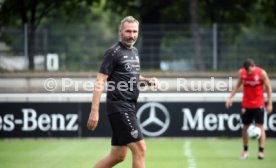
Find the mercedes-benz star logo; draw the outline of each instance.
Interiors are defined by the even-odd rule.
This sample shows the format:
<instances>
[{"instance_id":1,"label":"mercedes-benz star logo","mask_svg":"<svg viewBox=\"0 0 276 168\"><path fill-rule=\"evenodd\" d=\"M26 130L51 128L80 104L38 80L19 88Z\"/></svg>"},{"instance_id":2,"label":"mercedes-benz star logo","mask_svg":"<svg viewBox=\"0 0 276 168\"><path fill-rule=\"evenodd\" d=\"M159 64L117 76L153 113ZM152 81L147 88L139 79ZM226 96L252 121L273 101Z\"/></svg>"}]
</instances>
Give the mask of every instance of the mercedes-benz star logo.
<instances>
[{"instance_id":1,"label":"mercedes-benz star logo","mask_svg":"<svg viewBox=\"0 0 276 168\"><path fill-rule=\"evenodd\" d=\"M127 71L131 71L132 69L132 65L130 63L126 63L125 66L125 70Z\"/></svg>"},{"instance_id":2,"label":"mercedes-benz star logo","mask_svg":"<svg viewBox=\"0 0 276 168\"><path fill-rule=\"evenodd\" d=\"M140 123L141 129L144 135L151 136L157 136L161 135L166 131L169 126L170 122L170 116L168 111L165 106L159 103L147 103L140 107L138 111L137 112L137 116ZM152 130L148 128L151 126L157 126L158 129Z\"/></svg>"}]
</instances>

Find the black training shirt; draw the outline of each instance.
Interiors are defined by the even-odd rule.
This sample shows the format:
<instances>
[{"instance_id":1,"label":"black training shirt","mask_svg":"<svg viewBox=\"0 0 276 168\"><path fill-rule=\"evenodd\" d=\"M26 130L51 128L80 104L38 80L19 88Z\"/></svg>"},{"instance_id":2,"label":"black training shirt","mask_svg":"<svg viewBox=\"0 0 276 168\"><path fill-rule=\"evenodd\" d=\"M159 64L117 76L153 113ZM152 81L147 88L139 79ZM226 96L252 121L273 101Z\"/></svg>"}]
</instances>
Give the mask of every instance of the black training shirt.
<instances>
[{"instance_id":1,"label":"black training shirt","mask_svg":"<svg viewBox=\"0 0 276 168\"><path fill-rule=\"evenodd\" d=\"M129 49L122 45L120 41L110 48L105 52L104 59L100 68L99 72L108 75L107 84L107 110L108 114L119 112L135 112L135 105L137 101L139 94L138 86L140 70L140 65L138 52L136 48Z\"/></svg>"}]
</instances>

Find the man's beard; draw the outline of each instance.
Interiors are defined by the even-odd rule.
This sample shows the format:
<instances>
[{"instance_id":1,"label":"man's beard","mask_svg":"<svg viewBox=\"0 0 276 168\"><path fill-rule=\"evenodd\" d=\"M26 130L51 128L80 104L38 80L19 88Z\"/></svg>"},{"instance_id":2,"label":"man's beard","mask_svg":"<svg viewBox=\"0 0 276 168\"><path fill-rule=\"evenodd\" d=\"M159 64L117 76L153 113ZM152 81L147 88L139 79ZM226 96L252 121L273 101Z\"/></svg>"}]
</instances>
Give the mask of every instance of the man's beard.
<instances>
[{"instance_id":1,"label":"man's beard","mask_svg":"<svg viewBox=\"0 0 276 168\"><path fill-rule=\"evenodd\" d=\"M132 40L126 40L121 37L121 42L123 42L126 46L131 47L136 43L136 40L130 39Z\"/></svg>"}]
</instances>

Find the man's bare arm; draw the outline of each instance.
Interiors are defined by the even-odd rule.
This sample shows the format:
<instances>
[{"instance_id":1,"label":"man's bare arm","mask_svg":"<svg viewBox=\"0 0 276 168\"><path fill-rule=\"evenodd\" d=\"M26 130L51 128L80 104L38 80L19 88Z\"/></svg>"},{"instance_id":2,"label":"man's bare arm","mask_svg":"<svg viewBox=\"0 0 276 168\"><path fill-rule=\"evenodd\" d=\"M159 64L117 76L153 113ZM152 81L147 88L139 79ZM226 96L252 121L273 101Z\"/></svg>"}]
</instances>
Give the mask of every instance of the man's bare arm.
<instances>
[{"instance_id":1,"label":"man's bare arm","mask_svg":"<svg viewBox=\"0 0 276 168\"><path fill-rule=\"evenodd\" d=\"M230 95L226 101L225 106L227 107L225 108L230 108L232 105L232 99L239 90L242 84L242 81L240 75L240 71L238 74L238 80L236 85Z\"/></svg>"},{"instance_id":2,"label":"man's bare arm","mask_svg":"<svg viewBox=\"0 0 276 168\"><path fill-rule=\"evenodd\" d=\"M94 84L93 95L92 101L91 110L87 124L88 129L93 130L95 130L98 124L99 118L99 108L100 100L102 93L104 89L104 86L107 80L108 76L104 74L98 72L96 80Z\"/></svg>"},{"instance_id":3,"label":"man's bare arm","mask_svg":"<svg viewBox=\"0 0 276 168\"><path fill-rule=\"evenodd\" d=\"M267 107L266 109L268 113L271 113L273 109L272 104L272 90L269 78L266 72L264 70L262 73L262 77L266 91L267 95L267 99L268 99L267 103Z\"/></svg>"}]
</instances>

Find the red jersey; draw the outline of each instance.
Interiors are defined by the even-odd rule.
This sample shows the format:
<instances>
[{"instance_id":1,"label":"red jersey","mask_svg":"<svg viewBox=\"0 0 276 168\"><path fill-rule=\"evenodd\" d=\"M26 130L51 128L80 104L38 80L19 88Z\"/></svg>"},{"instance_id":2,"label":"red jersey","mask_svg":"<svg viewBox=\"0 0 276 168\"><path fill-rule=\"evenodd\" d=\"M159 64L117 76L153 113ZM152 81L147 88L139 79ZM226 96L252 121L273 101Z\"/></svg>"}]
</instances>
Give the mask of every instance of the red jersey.
<instances>
[{"instance_id":1,"label":"red jersey","mask_svg":"<svg viewBox=\"0 0 276 168\"><path fill-rule=\"evenodd\" d=\"M245 108L257 108L264 107L264 91L263 87L262 72L264 70L259 67L255 66L254 70L252 74L248 74L246 70L243 67L240 72L240 77L243 83L243 90L242 107Z\"/></svg>"}]
</instances>

